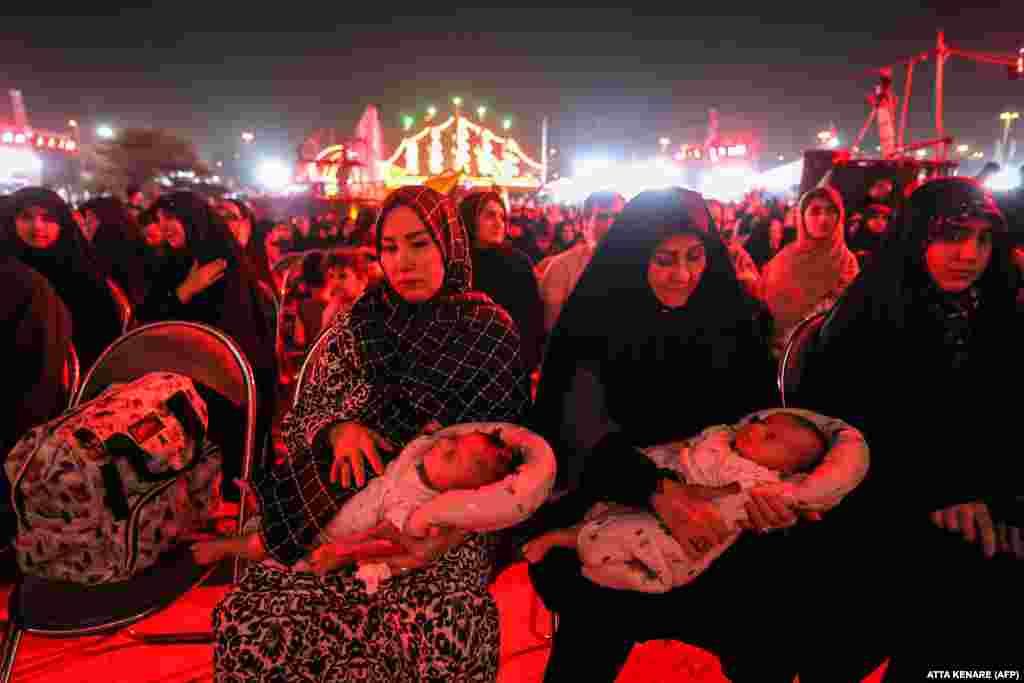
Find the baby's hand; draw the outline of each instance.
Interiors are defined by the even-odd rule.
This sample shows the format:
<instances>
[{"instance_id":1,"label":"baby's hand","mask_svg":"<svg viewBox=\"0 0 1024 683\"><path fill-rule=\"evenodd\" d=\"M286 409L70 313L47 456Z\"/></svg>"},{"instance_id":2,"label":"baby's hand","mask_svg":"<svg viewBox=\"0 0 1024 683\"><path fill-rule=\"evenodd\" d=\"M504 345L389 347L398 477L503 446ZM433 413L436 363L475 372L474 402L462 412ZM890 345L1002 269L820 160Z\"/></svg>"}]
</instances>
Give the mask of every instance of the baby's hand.
<instances>
[{"instance_id":1,"label":"baby's hand","mask_svg":"<svg viewBox=\"0 0 1024 683\"><path fill-rule=\"evenodd\" d=\"M294 570L300 572L310 572L323 576L345 564L347 559L334 543L326 543L313 550L307 558L295 565Z\"/></svg>"},{"instance_id":2,"label":"baby's hand","mask_svg":"<svg viewBox=\"0 0 1024 683\"><path fill-rule=\"evenodd\" d=\"M522 546L523 555L530 564L535 564L542 561L553 544L543 536L528 542Z\"/></svg>"},{"instance_id":3,"label":"baby's hand","mask_svg":"<svg viewBox=\"0 0 1024 683\"><path fill-rule=\"evenodd\" d=\"M420 507L409 516L403 529L403 533L408 536L419 539L427 538L431 529L437 529L428 524L427 515L423 514L417 514L424 508Z\"/></svg>"},{"instance_id":4,"label":"baby's hand","mask_svg":"<svg viewBox=\"0 0 1024 683\"><path fill-rule=\"evenodd\" d=\"M522 546L522 552L529 563L534 564L540 562L552 548L559 547L576 548L577 540L577 530L573 528L552 530L528 542Z\"/></svg>"}]
</instances>

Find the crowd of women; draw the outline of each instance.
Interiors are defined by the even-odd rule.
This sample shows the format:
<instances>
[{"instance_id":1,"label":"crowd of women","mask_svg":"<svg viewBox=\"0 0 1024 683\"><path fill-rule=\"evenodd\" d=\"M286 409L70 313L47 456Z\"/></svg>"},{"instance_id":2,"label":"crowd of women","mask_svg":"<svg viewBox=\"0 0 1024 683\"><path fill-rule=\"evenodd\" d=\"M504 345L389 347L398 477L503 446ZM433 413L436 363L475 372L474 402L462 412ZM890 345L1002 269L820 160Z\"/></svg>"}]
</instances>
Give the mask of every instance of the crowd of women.
<instances>
[{"instance_id":1,"label":"crowd of women","mask_svg":"<svg viewBox=\"0 0 1024 683\"><path fill-rule=\"evenodd\" d=\"M257 475L277 493L262 511L270 560L252 565L214 611L216 677L220 681L402 680L495 681L498 667L499 619L489 587L501 559L546 530L572 525L596 501L654 510L686 552L701 557L730 538L713 501L725 493L668 478L639 449L684 438L781 403L775 380L778 356L795 324L825 310L828 319L808 348L796 404L849 422L871 447L867 479L834 510L809 516L778 495L752 493L746 511L756 532L743 534L703 576L661 595L603 588L584 577L577 553L557 548L529 567L532 583L547 607L560 616L544 680L613 681L637 641L676 638L714 651L731 681L857 681L889 658L888 681L917 680L929 669L1003 668L1019 656L1016 631L998 614L1015 615L1022 558L1020 464L1013 450L1014 389L1024 373L1014 360L1021 320L1021 274L1011 254L1011 227L988 193L970 178L938 178L908 189L883 212L873 199L852 218L836 190L819 187L790 205L749 198L737 211L680 188L645 192L626 202L614 195L593 198L579 211L520 209L511 216L498 193L478 192L454 200L424 187L393 192L378 211L314 234L308 223L260 222L243 201L206 201L188 192L165 195L134 218L118 200L104 199L79 207L91 241L60 197L41 188L18 191L1 206L5 322L16 392L31 397L5 418L4 448L27 428L60 412L59 377L69 339L87 366L122 330L110 280L132 301L137 321L194 320L217 326L236 339L257 372L262 430L269 430L279 380L273 333L261 309L260 281L277 291L273 267L287 241L307 250L315 239L371 246L383 275L324 323L325 346L282 424L288 457ZM558 459L557 493L529 521L504 534L446 531L424 538L395 534L391 551L365 547L395 572L379 591L367 591L354 562L323 576L290 568L346 500L335 476L361 485L418 435L465 422L510 422L527 426L548 440ZM545 277L559 262L576 264L567 290L546 291ZM877 235L868 258L847 246L862 229ZM226 478L239 471L227 448ZM230 405L210 419L231 422Z\"/></svg>"}]
</instances>

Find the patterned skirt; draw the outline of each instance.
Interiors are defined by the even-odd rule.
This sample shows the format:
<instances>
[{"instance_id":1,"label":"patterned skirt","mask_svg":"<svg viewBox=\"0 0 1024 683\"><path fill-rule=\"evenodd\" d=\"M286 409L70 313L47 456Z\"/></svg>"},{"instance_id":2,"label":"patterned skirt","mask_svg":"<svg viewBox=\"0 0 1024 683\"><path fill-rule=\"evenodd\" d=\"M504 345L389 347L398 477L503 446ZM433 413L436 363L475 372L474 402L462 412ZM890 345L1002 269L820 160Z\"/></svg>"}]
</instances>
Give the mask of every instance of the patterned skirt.
<instances>
[{"instance_id":1,"label":"patterned skirt","mask_svg":"<svg viewBox=\"0 0 1024 683\"><path fill-rule=\"evenodd\" d=\"M499 652L499 624L497 607L487 588L493 565L494 541L489 535L474 535L429 565L384 582L372 596L350 567L323 578L280 570L266 564L252 564L237 587L214 609L215 653L215 679L218 683L269 682L408 682L431 681L489 683L497 679Z\"/></svg>"}]
</instances>

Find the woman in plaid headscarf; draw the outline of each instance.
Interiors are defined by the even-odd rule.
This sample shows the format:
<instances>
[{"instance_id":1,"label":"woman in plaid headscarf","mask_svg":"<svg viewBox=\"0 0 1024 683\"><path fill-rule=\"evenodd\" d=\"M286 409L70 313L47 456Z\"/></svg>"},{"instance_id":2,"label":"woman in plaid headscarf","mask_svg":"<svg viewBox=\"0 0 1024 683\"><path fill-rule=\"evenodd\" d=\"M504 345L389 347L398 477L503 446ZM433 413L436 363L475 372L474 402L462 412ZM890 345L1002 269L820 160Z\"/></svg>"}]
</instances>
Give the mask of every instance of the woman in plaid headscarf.
<instances>
[{"instance_id":1,"label":"woman in plaid headscarf","mask_svg":"<svg viewBox=\"0 0 1024 683\"><path fill-rule=\"evenodd\" d=\"M497 609L487 589L494 548L489 535L448 536L427 550L408 539L400 539L408 550L437 558L390 580L372 596L350 566L322 578L283 569L299 560L332 517L363 483L363 457L377 470L416 436L429 428L473 421L520 421L529 405L529 381L519 356L520 337L508 314L480 292L473 292L468 237L449 201L429 188L409 187L393 192L382 209L376 241L386 279L334 322L325 350L282 429L291 455L256 484L263 518L260 532L266 548L279 563L253 565L239 586L215 610L217 681L251 680L275 673L283 680L491 681L496 678L499 646Z\"/></svg>"}]
</instances>

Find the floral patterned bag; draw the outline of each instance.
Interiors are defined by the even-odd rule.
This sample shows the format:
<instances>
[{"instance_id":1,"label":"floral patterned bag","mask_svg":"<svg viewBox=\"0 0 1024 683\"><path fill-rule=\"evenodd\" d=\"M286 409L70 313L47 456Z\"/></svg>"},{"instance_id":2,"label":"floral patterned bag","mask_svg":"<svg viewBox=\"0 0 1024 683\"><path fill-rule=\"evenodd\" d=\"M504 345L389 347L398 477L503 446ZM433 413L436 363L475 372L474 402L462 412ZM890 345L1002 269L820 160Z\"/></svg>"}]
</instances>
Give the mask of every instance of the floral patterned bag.
<instances>
[{"instance_id":1,"label":"floral patterned bag","mask_svg":"<svg viewBox=\"0 0 1024 683\"><path fill-rule=\"evenodd\" d=\"M206 406L189 378L169 372L150 373L128 384L113 385L91 401L27 433L14 448L3 465L12 484L12 504L17 517L18 533L15 545L18 564L25 573L55 580L92 584L123 581L155 563L159 556L210 517L220 502L221 467L218 449L204 439L209 422Z\"/></svg>"}]
</instances>

